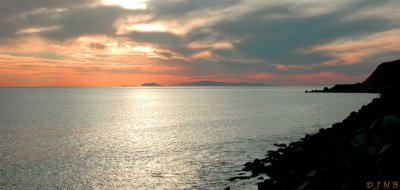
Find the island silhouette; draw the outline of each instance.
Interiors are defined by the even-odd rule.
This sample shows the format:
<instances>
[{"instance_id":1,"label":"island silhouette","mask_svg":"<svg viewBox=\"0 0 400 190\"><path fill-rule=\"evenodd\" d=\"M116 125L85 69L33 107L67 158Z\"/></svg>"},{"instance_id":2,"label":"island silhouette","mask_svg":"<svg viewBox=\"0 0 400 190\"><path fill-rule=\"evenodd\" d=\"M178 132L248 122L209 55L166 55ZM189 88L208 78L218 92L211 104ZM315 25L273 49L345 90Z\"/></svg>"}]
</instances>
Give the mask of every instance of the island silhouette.
<instances>
[{"instance_id":1,"label":"island silhouette","mask_svg":"<svg viewBox=\"0 0 400 190\"><path fill-rule=\"evenodd\" d=\"M171 85L172 86L271 86L271 85L260 83L242 82L228 82L210 81L194 81L196 82L179 83ZM144 83L139 86L163 86L163 85L153 82L149 83ZM133 85L122 85L125 86L135 86Z\"/></svg>"},{"instance_id":2,"label":"island silhouette","mask_svg":"<svg viewBox=\"0 0 400 190\"><path fill-rule=\"evenodd\" d=\"M269 86L269 85L261 83L256 83L244 82L232 83L226 82L208 81L195 81L197 82L185 83L180 83L173 85L176 86Z\"/></svg>"},{"instance_id":3,"label":"island silhouette","mask_svg":"<svg viewBox=\"0 0 400 190\"><path fill-rule=\"evenodd\" d=\"M163 86L157 83L153 83L155 82L151 83L144 83L140 86Z\"/></svg>"}]
</instances>

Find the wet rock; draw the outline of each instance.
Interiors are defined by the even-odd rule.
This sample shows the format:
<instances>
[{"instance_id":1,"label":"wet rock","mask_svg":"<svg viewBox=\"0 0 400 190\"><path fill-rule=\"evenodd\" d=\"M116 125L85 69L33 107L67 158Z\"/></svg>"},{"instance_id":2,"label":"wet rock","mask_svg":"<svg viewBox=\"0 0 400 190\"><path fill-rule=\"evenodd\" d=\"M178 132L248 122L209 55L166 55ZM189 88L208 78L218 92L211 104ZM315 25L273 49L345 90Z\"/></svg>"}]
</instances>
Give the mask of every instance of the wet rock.
<instances>
[{"instance_id":1,"label":"wet rock","mask_svg":"<svg viewBox=\"0 0 400 190\"><path fill-rule=\"evenodd\" d=\"M310 185L307 183L305 183L300 186L295 189L297 190L304 190Z\"/></svg>"},{"instance_id":2,"label":"wet rock","mask_svg":"<svg viewBox=\"0 0 400 190\"><path fill-rule=\"evenodd\" d=\"M253 176L254 176L260 173L265 173L265 167L264 163L262 163L259 159L255 159L252 164L252 168L251 169Z\"/></svg>"},{"instance_id":3,"label":"wet rock","mask_svg":"<svg viewBox=\"0 0 400 190\"><path fill-rule=\"evenodd\" d=\"M271 179L267 179L262 182L258 183L258 189L276 189L276 181Z\"/></svg>"},{"instance_id":4,"label":"wet rock","mask_svg":"<svg viewBox=\"0 0 400 190\"><path fill-rule=\"evenodd\" d=\"M382 125L385 126L400 126L400 118L396 116L392 115L390 115L385 117L384 117L382 121Z\"/></svg>"},{"instance_id":5,"label":"wet rock","mask_svg":"<svg viewBox=\"0 0 400 190\"><path fill-rule=\"evenodd\" d=\"M279 148L283 148L287 147L287 145L282 143L280 144L276 144L278 143L275 144L273 145Z\"/></svg>"},{"instance_id":6,"label":"wet rock","mask_svg":"<svg viewBox=\"0 0 400 190\"><path fill-rule=\"evenodd\" d=\"M244 164L245 167L241 170L245 171L251 171L253 166L252 163L253 162L248 162Z\"/></svg>"},{"instance_id":7,"label":"wet rock","mask_svg":"<svg viewBox=\"0 0 400 190\"><path fill-rule=\"evenodd\" d=\"M378 154L382 154L386 152L386 150L388 150L393 144L394 143L389 143L391 144L388 144L382 147Z\"/></svg>"},{"instance_id":8,"label":"wet rock","mask_svg":"<svg viewBox=\"0 0 400 190\"><path fill-rule=\"evenodd\" d=\"M253 176L238 176L236 177L232 177L227 180L232 181L234 181L238 179L242 179L241 180L245 179L249 179Z\"/></svg>"},{"instance_id":9,"label":"wet rock","mask_svg":"<svg viewBox=\"0 0 400 190\"><path fill-rule=\"evenodd\" d=\"M317 171L315 170L312 171L307 174L307 177L312 177L316 175Z\"/></svg>"},{"instance_id":10,"label":"wet rock","mask_svg":"<svg viewBox=\"0 0 400 190\"><path fill-rule=\"evenodd\" d=\"M260 173L265 173L265 165L260 159L256 159L252 162L247 162L244 166L246 167L241 170L246 171L251 171L253 176L255 176L259 174Z\"/></svg>"},{"instance_id":11,"label":"wet rock","mask_svg":"<svg viewBox=\"0 0 400 190\"><path fill-rule=\"evenodd\" d=\"M366 133L360 133L362 134L358 134L350 143L353 147L357 147L361 146L365 144L365 141Z\"/></svg>"}]
</instances>

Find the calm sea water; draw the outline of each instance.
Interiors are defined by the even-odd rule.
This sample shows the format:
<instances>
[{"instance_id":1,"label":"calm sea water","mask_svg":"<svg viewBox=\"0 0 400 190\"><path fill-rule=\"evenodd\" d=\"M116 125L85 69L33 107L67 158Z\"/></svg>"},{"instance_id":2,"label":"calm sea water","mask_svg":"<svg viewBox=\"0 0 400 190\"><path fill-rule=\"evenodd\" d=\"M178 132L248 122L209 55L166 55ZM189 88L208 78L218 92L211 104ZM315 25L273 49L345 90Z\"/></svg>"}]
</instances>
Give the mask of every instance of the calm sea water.
<instances>
[{"instance_id":1,"label":"calm sea water","mask_svg":"<svg viewBox=\"0 0 400 190\"><path fill-rule=\"evenodd\" d=\"M186 87L174 88L165 87L161 88L0 88L0 189L222 189L228 185L233 189L255 189L256 179L229 183L228 178L238 175L244 163L258 157L263 157L267 150L273 148L272 144L297 140L306 134L331 125L344 119L350 112L355 111L379 95L373 94L305 94L304 91L320 87Z\"/></svg>"}]
</instances>

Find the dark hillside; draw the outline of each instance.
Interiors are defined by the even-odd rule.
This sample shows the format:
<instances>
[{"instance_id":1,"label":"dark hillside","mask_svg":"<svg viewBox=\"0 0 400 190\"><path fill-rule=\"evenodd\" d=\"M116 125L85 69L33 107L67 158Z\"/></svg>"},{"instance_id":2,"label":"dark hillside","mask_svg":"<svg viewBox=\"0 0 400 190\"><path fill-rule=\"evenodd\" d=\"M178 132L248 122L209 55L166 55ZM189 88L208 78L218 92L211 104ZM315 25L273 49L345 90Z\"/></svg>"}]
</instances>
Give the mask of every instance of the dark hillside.
<instances>
[{"instance_id":1,"label":"dark hillside","mask_svg":"<svg viewBox=\"0 0 400 190\"><path fill-rule=\"evenodd\" d=\"M364 82L355 84L342 84L336 85L331 88L327 88L327 87L322 90L313 90L309 92L342 92L355 93L359 92L374 93L380 93L388 91L396 90L400 89L400 60L395 60L397 61L388 62L380 64L376 69Z\"/></svg>"}]
</instances>

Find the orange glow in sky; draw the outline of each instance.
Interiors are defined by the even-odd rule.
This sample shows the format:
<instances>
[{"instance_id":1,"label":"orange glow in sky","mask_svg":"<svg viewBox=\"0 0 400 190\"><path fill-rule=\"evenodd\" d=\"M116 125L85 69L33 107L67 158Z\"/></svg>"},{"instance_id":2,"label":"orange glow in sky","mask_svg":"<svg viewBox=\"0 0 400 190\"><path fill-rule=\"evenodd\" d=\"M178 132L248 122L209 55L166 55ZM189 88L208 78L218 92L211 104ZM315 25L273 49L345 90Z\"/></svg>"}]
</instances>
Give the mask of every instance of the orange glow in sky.
<instances>
[{"instance_id":1,"label":"orange glow in sky","mask_svg":"<svg viewBox=\"0 0 400 190\"><path fill-rule=\"evenodd\" d=\"M100 0L60 1L44 0L33 3L21 5L19 1L4 2L0 8L0 87L23 86L110 86L137 85L154 82L164 85L203 80L227 82L254 82L281 85L325 85L360 82L365 79L379 63L396 59L400 52L400 22L396 16L400 16L396 8L400 4L396 1L389 1L375 7L365 3L354 9L355 3L345 0L324 3L305 0L280 2L256 0L228 1L144 0Z\"/></svg>"}]
</instances>

